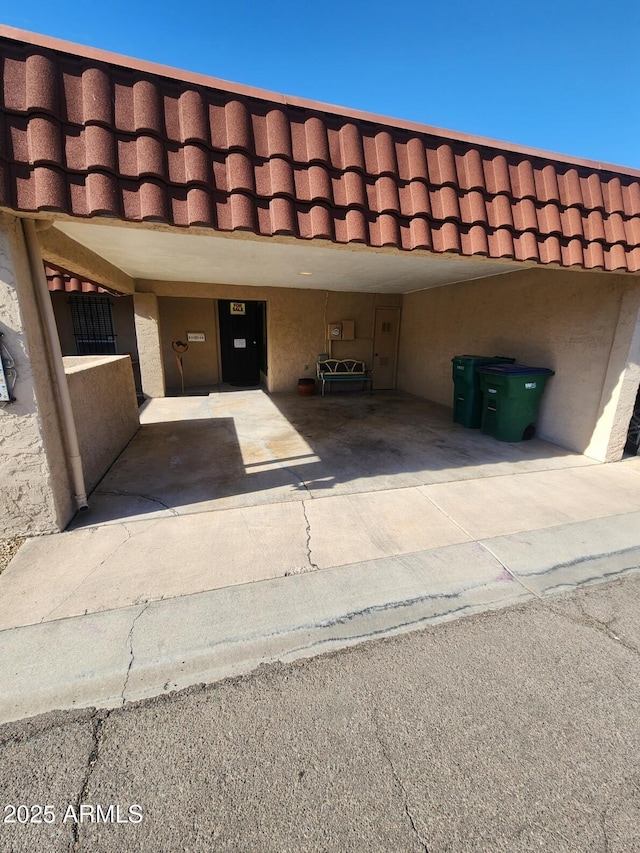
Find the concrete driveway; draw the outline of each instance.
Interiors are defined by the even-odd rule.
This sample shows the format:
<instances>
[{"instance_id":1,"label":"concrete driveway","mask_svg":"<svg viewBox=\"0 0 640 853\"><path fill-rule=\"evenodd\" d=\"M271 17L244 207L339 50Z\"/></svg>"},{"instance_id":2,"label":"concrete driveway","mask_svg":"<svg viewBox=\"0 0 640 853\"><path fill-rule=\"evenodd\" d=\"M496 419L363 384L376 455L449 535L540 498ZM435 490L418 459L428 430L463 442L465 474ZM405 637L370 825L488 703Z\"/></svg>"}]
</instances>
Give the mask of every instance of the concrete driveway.
<instances>
[{"instance_id":1,"label":"concrete driveway","mask_svg":"<svg viewBox=\"0 0 640 853\"><path fill-rule=\"evenodd\" d=\"M258 390L151 400L141 412L142 427L92 494L89 511L78 515L66 533L29 540L0 579L0 628L89 613L239 584L353 564L640 511L639 458L608 467L538 439L511 445L451 423L450 409L394 392L370 394L338 393L326 397L270 396Z\"/></svg>"},{"instance_id":2,"label":"concrete driveway","mask_svg":"<svg viewBox=\"0 0 640 853\"><path fill-rule=\"evenodd\" d=\"M142 428L91 496L91 509L77 518L66 533L28 540L0 578L0 627L11 661L25 659L27 667L9 671L3 720L24 712L78 704L113 703L249 669L266 659L307 654L369 636L510 604L636 569L640 562L640 457L606 466L539 440L509 445L451 423L449 410L399 393L337 394L327 397L267 396L258 390L155 400L142 411ZM40 698L28 699L36 683Z\"/></svg>"},{"instance_id":3,"label":"concrete driveway","mask_svg":"<svg viewBox=\"0 0 640 853\"><path fill-rule=\"evenodd\" d=\"M514 444L500 442L452 423L450 409L413 397L392 392L369 394L337 392L324 398L265 394L260 389L195 397L150 400L141 413L142 428L92 495L91 510L72 527L150 517L159 511L181 514L405 488L529 472L595 465L594 461L539 440Z\"/></svg>"},{"instance_id":4,"label":"concrete driveway","mask_svg":"<svg viewBox=\"0 0 640 853\"><path fill-rule=\"evenodd\" d=\"M34 539L26 544L0 579L0 627L11 627L266 579L418 552L640 508L640 494L634 473L604 466L540 440L509 445L452 423L449 409L407 395L336 393L326 397L269 396L258 389L202 396L151 400L141 411L142 427L90 497L90 510L79 515L64 534ZM617 473L615 497L603 494L600 482L609 470Z\"/></svg>"}]
</instances>

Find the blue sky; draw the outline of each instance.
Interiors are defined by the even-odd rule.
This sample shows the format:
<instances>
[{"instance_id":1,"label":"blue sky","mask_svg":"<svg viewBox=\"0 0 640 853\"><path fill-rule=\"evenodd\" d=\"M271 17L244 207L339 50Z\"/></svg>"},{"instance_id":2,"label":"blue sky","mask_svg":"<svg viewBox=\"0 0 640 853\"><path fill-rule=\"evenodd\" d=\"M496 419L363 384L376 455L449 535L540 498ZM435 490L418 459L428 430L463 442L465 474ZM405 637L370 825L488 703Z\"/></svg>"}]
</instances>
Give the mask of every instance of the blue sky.
<instances>
[{"instance_id":1,"label":"blue sky","mask_svg":"<svg viewBox=\"0 0 640 853\"><path fill-rule=\"evenodd\" d=\"M317 3L290 0L209 2L151 0L65 0L55 3L34 0L2 11L1 23L117 52L280 92L563 153L640 169L640 4L635 0L529 0L438 0L385 0L323 0Z\"/></svg>"}]
</instances>

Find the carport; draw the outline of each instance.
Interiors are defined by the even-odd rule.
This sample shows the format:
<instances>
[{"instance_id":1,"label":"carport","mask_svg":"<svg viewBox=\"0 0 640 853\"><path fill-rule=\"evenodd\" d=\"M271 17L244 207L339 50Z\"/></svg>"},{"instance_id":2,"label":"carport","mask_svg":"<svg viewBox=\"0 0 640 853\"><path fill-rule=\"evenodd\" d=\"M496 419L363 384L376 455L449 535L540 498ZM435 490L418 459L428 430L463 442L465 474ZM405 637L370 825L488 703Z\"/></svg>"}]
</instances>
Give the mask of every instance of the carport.
<instances>
[{"instance_id":1,"label":"carport","mask_svg":"<svg viewBox=\"0 0 640 853\"><path fill-rule=\"evenodd\" d=\"M161 629L161 658L195 617L197 630L216 630L218 612L194 617L189 608L199 597L221 592L241 603L234 619L247 624L250 637L260 633L274 611L286 610L288 589L279 586L265 607L270 581L284 579L305 598L302 613L311 602L326 616L337 604L342 622L349 622L349 606L403 611L426 602L445 618L460 608L502 606L532 589L541 591L592 579L601 565L627 570L637 558L637 517L640 510L640 457L608 466L538 439L517 444L502 443L451 422L449 409L401 392L347 393L323 398L264 392L256 388L203 396L153 399L142 408L142 427L93 492L88 512L78 514L65 533L29 539L0 578L0 630L104 613L109 617L173 598L178 616ZM304 617L299 615L302 634L306 636Z\"/></svg>"},{"instance_id":2,"label":"carport","mask_svg":"<svg viewBox=\"0 0 640 853\"><path fill-rule=\"evenodd\" d=\"M217 393L195 397L168 397L149 401L141 411L141 428L93 492L90 511L77 516L72 529L114 522L123 522L328 497L356 495L430 485L596 465L595 461L539 439L515 444L504 443L452 423L450 409L401 392L342 393L329 397L302 397L290 394L269 394L259 389ZM352 520L336 518L336 537Z\"/></svg>"},{"instance_id":3,"label":"carport","mask_svg":"<svg viewBox=\"0 0 640 853\"><path fill-rule=\"evenodd\" d=\"M394 419L396 399L411 407L428 405L392 393L414 395L435 405L423 433L437 436L422 453L420 470L465 479L465 457L472 470L495 452L502 463L557 459L620 460L640 378L640 176L635 172L277 95L4 28L0 28L3 57L4 153L0 154L1 330L19 369L14 401L0 412L0 437L8 450L2 472L6 531L38 534L64 528L75 511L67 434L58 403L61 380L53 377L57 356L48 337L39 287L43 261L94 285L132 296L142 389L153 407L178 382L174 343L188 339L183 364L188 383L208 389L228 380L246 386L247 375L225 377L224 311L258 326L228 326L234 354L255 350L257 378L271 398L240 391L243 401L291 412L291 428L319 461L307 463L316 488L348 489L362 477L379 481L417 474L408 447L421 448L417 423L403 443L404 419ZM446 426L451 398L451 356L466 352L502 353L556 370L539 415L540 444L490 451L487 439ZM300 377L313 376L318 353L363 359L374 371L373 399L336 394L326 400L288 400ZM236 495L270 492L241 485L274 475L259 469L239 471L237 449L229 462ZM326 429L326 442L344 416L356 447L313 447L312 429ZM285 489L310 488L294 452ZM206 448L222 469L227 450L218 426ZM176 493L185 470L175 467L164 493ZM386 411L397 437L377 417ZM404 447L398 471L388 461ZM191 435L207 433L195 417ZM311 419L298 431L296 418Z\"/></svg>"}]
</instances>

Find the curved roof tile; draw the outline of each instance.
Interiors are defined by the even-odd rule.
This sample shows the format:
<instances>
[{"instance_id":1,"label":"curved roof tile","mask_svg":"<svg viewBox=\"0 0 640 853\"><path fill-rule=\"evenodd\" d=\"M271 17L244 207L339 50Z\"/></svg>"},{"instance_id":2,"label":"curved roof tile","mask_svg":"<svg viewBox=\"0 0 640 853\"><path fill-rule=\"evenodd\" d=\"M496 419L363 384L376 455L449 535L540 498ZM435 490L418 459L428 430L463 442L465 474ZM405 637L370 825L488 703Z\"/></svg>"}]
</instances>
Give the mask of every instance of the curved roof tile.
<instances>
[{"instance_id":1,"label":"curved roof tile","mask_svg":"<svg viewBox=\"0 0 640 853\"><path fill-rule=\"evenodd\" d=\"M0 27L2 54L0 118L0 205L19 211L55 211L78 217L109 216L131 221L156 221L183 227L198 225L222 231L245 230L261 235L288 235L300 238L460 254L632 272L640 268L640 173L364 114L250 89Z\"/></svg>"},{"instance_id":2,"label":"curved roof tile","mask_svg":"<svg viewBox=\"0 0 640 853\"><path fill-rule=\"evenodd\" d=\"M107 294L118 297L124 295L100 286L94 283L78 277L74 274L60 269L51 267L45 264L45 273L49 291L52 292L58 292L92 294Z\"/></svg>"}]
</instances>

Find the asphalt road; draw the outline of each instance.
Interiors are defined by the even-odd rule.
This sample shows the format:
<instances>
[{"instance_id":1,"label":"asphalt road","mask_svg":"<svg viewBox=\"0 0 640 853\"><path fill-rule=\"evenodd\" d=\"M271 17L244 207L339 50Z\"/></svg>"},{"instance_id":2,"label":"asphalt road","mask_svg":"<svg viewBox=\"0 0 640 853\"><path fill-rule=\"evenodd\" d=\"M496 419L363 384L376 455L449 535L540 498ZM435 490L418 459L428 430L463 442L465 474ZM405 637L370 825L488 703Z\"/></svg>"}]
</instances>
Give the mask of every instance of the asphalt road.
<instances>
[{"instance_id":1,"label":"asphalt road","mask_svg":"<svg viewBox=\"0 0 640 853\"><path fill-rule=\"evenodd\" d=\"M381 851L385 853L463 851L632 853L640 848L640 576L633 577L363 645L308 661L264 667L249 676L130 705L112 712L60 712L0 727L2 808L1 851L154 851Z\"/></svg>"}]
</instances>

